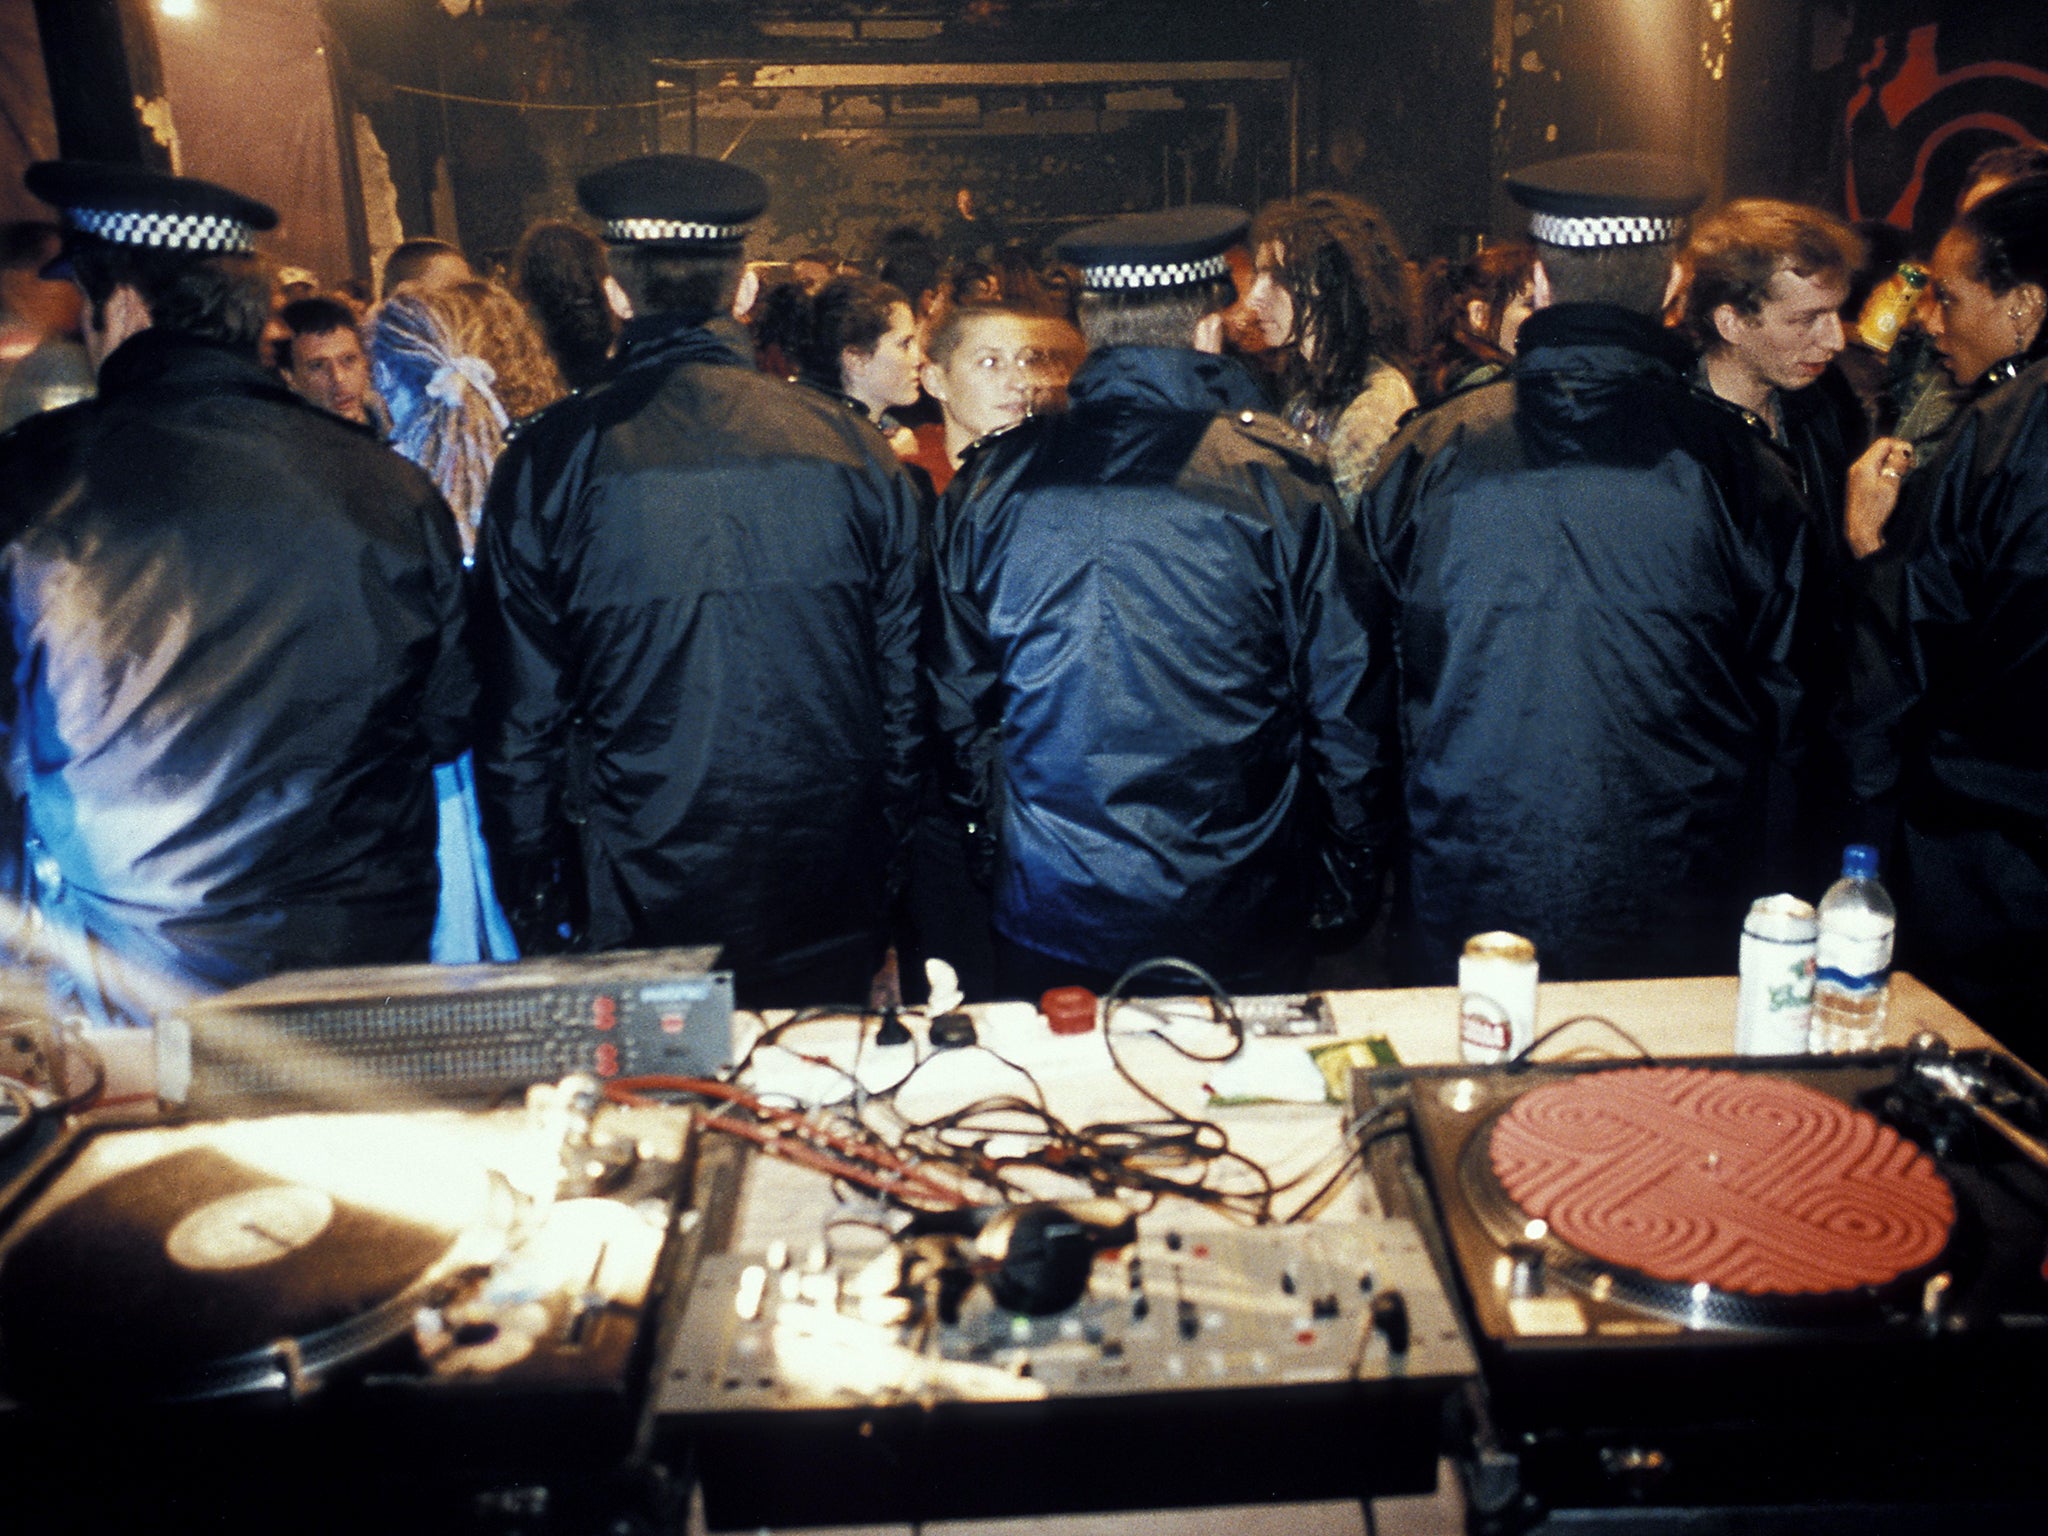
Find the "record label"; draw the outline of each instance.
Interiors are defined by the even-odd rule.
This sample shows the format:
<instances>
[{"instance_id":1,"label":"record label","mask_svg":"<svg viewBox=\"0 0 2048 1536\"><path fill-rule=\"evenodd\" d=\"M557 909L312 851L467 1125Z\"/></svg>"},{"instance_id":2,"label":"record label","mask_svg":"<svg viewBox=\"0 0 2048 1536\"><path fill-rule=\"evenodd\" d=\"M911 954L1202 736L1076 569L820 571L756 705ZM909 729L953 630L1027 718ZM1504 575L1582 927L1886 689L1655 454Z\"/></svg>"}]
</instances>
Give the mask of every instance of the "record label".
<instances>
[{"instance_id":1,"label":"record label","mask_svg":"<svg viewBox=\"0 0 2048 1536\"><path fill-rule=\"evenodd\" d=\"M165 1243L171 1261L188 1270L213 1271L241 1269L276 1261L316 1240L335 1218L335 1200L327 1192L301 1185L270 1185L220 1197L187 1214L174 1225Z\"/></svg>"}]
</instances>

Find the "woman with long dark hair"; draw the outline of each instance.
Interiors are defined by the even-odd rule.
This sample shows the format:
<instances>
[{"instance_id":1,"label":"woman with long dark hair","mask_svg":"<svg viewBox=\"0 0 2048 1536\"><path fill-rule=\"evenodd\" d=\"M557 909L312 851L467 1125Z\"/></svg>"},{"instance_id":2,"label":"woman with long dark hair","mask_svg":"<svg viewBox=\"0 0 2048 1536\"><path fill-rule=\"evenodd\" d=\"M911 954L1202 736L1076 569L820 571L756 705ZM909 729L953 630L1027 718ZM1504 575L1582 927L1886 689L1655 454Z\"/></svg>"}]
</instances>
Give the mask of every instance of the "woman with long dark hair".
<instances>
[{"instance_id":1,"label":"woman with long dark hair","mask_svg":"<svg viewBox=\"0 0 2048 1536\"><path fill-rule=\"evenodd\" d=\"M1866 556L1855 568L1858 601L1857 668L1848 719L1855 792L1865 804L1897 806L1896 855L1884 878L1900 902L1900 960L2035 1065L2048 1064L2048 1020L2039 1008L2038 959L2048 940L2048 514L2048 177L2033 177L1993 193L1957 219L1934 252L1921 323L1968 401L1926 462L1914 470L1892 439L1883 440L1852 469L1851 543ZM1889 520L1871 513L1903 479L1906 491Z\"/></svg>"},{"instance_id":2,"label":"woman with long dark hair","mask_svg":"<svg viewBox=\"0 0 2048 1536\"><path fill-rule=\"evenodd\" d=\"M1265 207L1251 229L1255 276L1246 300L1267 346L1285 350L1286 419L1325 444L1346 507L1354 509L1364 484L1399 420L1418 403L1405 368L1412 350L1413 300L1401 250L1383 216L1363 202L1338 192L1318 192Z\"/></svg>"}]
</instances>

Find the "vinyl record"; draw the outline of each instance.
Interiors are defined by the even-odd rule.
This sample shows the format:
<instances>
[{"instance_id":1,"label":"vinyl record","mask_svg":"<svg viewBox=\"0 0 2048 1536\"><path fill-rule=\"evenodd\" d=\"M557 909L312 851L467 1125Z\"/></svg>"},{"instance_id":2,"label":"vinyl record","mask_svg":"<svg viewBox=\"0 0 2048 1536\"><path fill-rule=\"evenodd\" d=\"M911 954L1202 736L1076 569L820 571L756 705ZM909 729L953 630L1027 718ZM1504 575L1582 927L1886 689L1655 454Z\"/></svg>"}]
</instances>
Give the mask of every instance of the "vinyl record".
<instances>
[{"instance_id":1,"label":"vinyl record","mask_svg":"<svg viewBox=\"0 0 2048 1536\"><path fill-rule=\"evenodd\" d=\"M213 1146L177 1150L105 1180L45 1215L12 1246L0 1268L0 1357L8 1387L27 1399L105 1395L111 1387L159 1398L235 1389L253 1360L266 1377L273 1344L289 1339L309 1367L325 1364L341 1338L366 1346L397 1330L373 1326L450 1251L458 1231L356 1204L313 1182L295 1182L249 1166Z\"/></svg>"}]
</instances>

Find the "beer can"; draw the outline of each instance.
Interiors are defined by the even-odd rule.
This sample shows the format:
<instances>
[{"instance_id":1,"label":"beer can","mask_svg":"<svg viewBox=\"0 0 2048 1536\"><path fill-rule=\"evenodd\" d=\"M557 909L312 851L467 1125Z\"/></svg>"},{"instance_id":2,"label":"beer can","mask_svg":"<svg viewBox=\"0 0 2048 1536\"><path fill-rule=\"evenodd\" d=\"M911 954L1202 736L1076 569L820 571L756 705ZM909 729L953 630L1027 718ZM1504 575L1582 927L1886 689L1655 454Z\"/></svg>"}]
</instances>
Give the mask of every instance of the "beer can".
<instances>
[{"instance_id":1,"label":"beer can","mask_svg":"<svg viewBox=\"0 0 2048 1536\"><path fill-rule=\"evenodd\" d=\"M1756 899L1743 926L1740 949L1738 1007L1735 1048L1738 1054L1772 1056L1805 1054L1808 1047L1808 1031L1814 983L1818 919L1815 907L1793 895L1781 894Z\"/></svg>"},{"instance_id":2,"label":"beer can","mask_svg":"<svg viewBox=\"0 0 2048 1536\"><path fill-rule=\"evenodd\" d=\"M1489 932L1470 937L1464 946L1459 965L1461 1058L1469 1064L1501 1063L1528 1049L1534 1038L1538 976L1537 949L1529 939L1509 932Z\"/></svg>"}]
</instances>

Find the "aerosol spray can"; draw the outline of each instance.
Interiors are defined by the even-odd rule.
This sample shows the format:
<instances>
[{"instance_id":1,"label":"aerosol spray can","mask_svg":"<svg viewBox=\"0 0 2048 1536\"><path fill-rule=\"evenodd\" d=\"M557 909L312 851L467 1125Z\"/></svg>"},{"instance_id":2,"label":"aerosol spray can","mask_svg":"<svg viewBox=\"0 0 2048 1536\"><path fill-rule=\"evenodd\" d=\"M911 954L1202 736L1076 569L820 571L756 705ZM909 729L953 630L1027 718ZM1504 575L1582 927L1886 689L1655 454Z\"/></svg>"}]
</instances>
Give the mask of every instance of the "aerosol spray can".
<instances>
[{"instance_id":1,"label":"aerosol spray can","mask_svg":"<svg viewBox=\"0 0 2048 1536\"><path fill-rule=\"evenodd\" d=\"M1735 1048L1738 1054L1772 1056L1804 1054L1808 1048L1809 1020L1813 995L1818 918L1814 906L1787 893L1756 899L1743 926L1740 949L1738 1007Z\"/></svg>"},{"instance_id":2,"label":"aerosol spray can","mask_svg":"<svg viewBox=\"0 0 2048 1536\"><path fill-rule=\"evenodd\" d=\"M1499 1064L1527 1050L1534 1039L1538 975L1537 951L1530 939L1504 931L1475 935L1466 942L1459 963L1461 1058L1474 1064Z\"/></svg>"}]
</instances>

